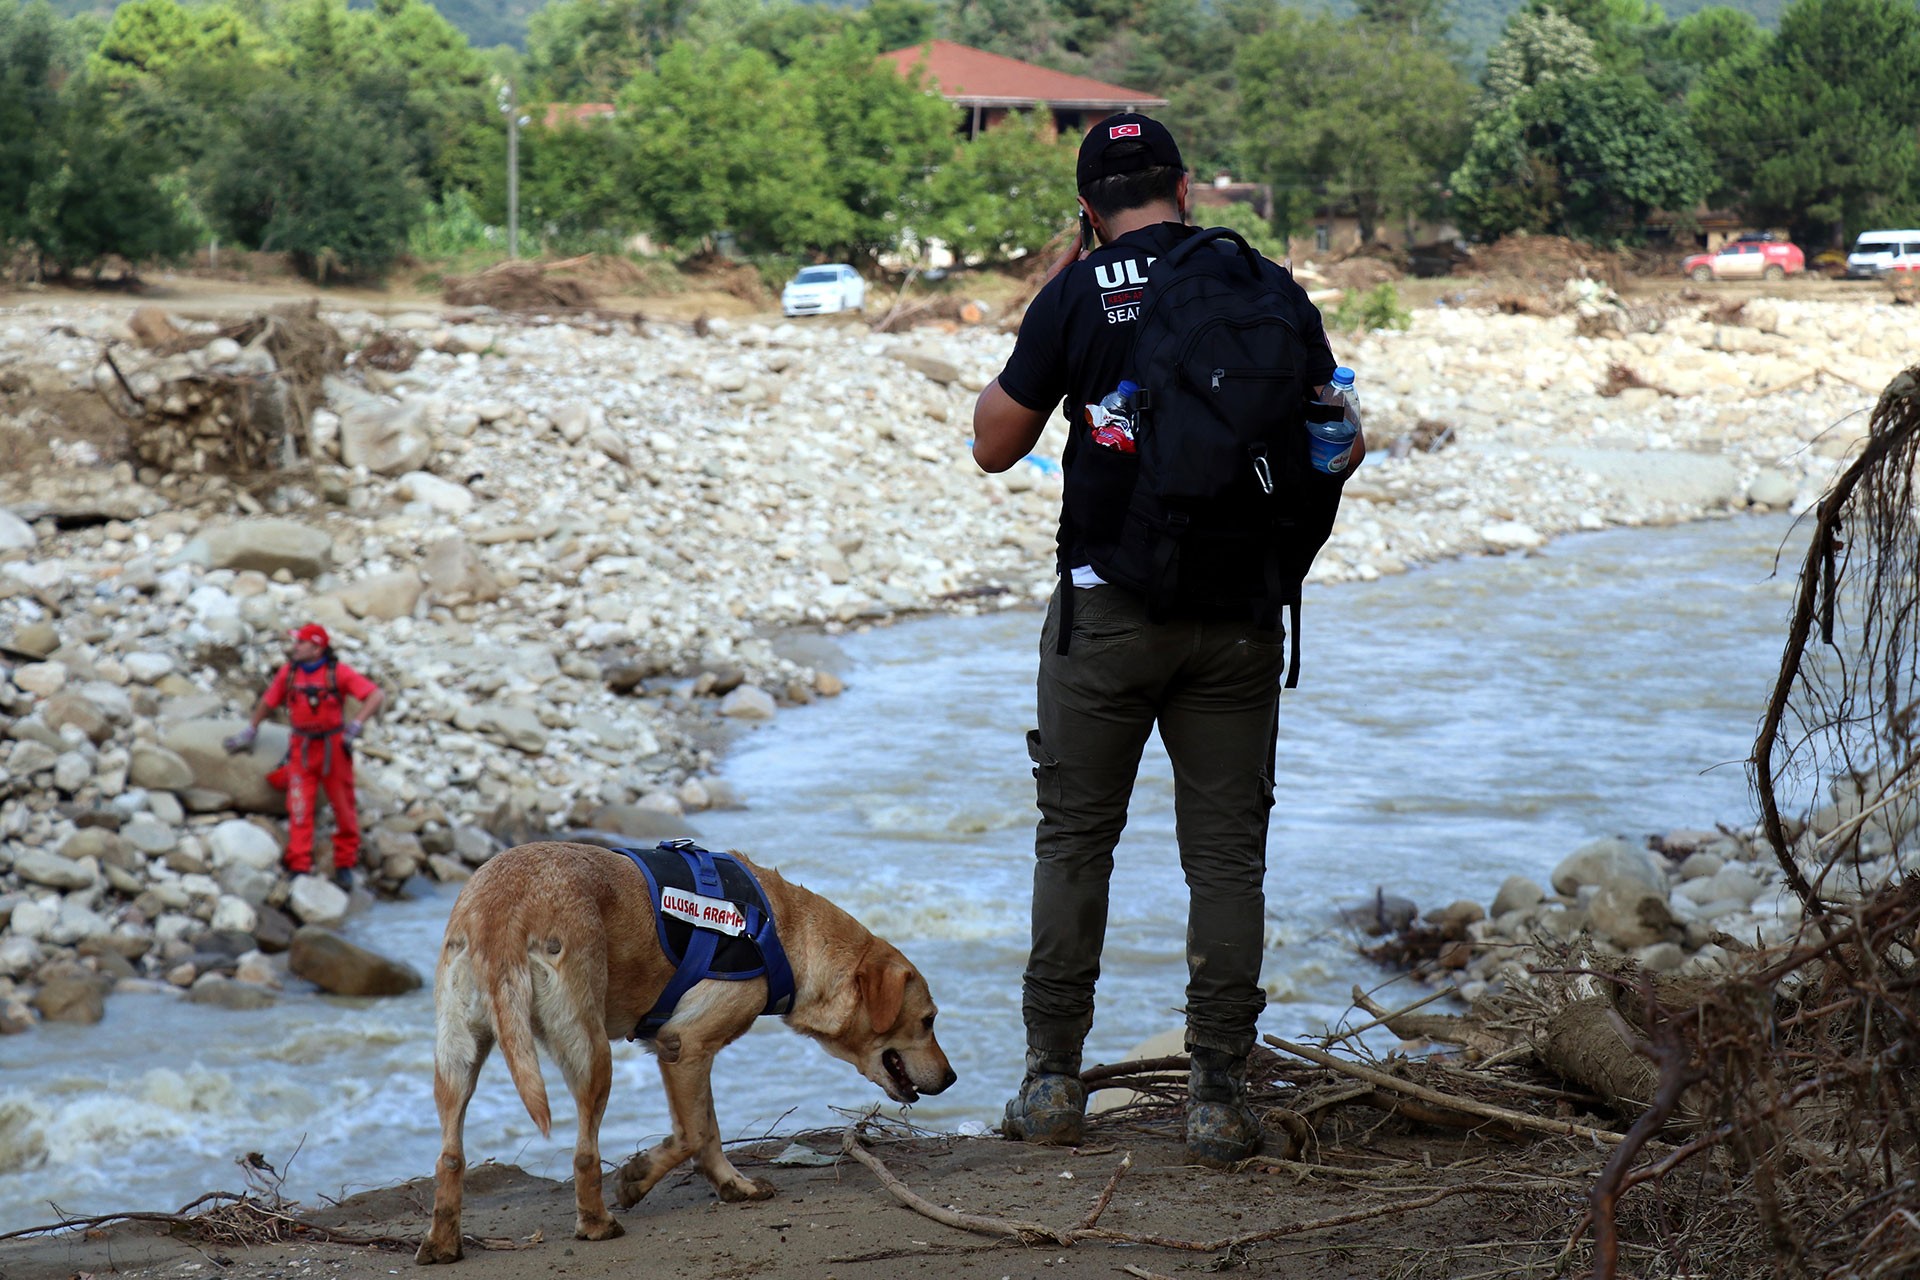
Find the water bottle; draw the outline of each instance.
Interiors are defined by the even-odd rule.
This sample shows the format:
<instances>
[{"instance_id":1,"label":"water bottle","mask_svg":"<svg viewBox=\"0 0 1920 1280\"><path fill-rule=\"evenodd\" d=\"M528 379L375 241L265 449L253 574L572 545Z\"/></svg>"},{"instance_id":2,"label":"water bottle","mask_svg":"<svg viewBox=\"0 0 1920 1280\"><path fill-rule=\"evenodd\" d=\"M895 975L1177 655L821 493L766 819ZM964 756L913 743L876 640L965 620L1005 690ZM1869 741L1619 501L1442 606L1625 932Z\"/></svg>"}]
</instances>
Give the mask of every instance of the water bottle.
<instances>
[{"instance_id":1,"label":"water bottle","mask_svg":"<svg viewBox=\"0 0 1920 1280\"><path fill-rule=\"evenodd\" d=\"M1336 476L1343 475L1348 468L1358 431L1357 417L1358 401L1353 371L1346 366L1337 367L1326 389L1332 404L1312 403L1308 404L1307 425L1312 465L1320 472Z\"/></svg>"},{"instance_id":2,"label":"water bottle","mask_svg":"<svg viewBox=\"0 0 1920 1280\"><path fill-rule=\"evenodd\" d=\"M1099 404L1086 407L1086 414L1094 443L1128 454L1137 452L1133 414L1135 396L1139 389L1138 383L1123 379L1114 390L1100 400Z\"/></svg>"}]
</instances>

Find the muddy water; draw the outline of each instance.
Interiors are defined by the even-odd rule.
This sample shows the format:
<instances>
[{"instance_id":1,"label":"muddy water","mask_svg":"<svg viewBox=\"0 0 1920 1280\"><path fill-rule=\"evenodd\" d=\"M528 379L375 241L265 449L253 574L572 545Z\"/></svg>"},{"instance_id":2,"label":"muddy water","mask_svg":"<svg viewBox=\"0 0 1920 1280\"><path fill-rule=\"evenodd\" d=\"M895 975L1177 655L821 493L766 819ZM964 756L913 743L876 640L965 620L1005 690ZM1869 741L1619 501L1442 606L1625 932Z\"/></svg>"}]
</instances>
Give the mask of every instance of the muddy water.
<instances>
[{"instance_id":1,"label":"muddy water","mask_svg":"<svg viewBox=\"0 0 1920 1280\"><path fill-rule=\"evenodd\" d=\"M1267 1031L1308 1034L1342 1017L1349 987L1391 978L1358 959L1333 910L1382 886L1429 906L1466 896L1484 903L1509 873L1543 878L1560 857L1591 837L1746 819L1750 806L1740 765L1779 651L1787 585L1769 575L1786 522L1746 520L1565 538L1540 556L1447 564L1409 576L1309 593L1303 685L1285 696L1268 894ZM987 617L922 619L847 640L849 692L749 735L725 766L751 807L698 820L708 842L742 848L833 898L904 949L930 977L960 1084L911 1112L935 1129L991 1122L1020 1068L1019 975L1024 960L1033 814L1023 734L1030 722L1038 617L1024 609ZM98 1028L48 1027L0 1043L0 1230L53 1219L50 1201L69 1212L175 1207L209 1188L242 1189L234 1158L258 1150L285 1172L287 1193L310 1201L429 1172L438 1143L430 1096L432 1002L425 993L385 1002L290 994L265 1013L232 1013L147 995L116 996ZM1157 743L1150 748L1114 879L1113 910L1090 1058L1110 1060L1180 1019L1185 901L1172 841L1171 777ZM882 1099L877 1089L770 1020L721 1057L715 1078L721 1123L729 1138L824 1125ZM495 1058L468 1117L469 1153L568 1177L572 1110L553 1072L554 1138L539 1136ZM355 917L349 935L429 971L452 893L436 889ZM668 1126L651 1061L622 1044L603 1146L617 1159Z\"/></svg>"}]
</instances>

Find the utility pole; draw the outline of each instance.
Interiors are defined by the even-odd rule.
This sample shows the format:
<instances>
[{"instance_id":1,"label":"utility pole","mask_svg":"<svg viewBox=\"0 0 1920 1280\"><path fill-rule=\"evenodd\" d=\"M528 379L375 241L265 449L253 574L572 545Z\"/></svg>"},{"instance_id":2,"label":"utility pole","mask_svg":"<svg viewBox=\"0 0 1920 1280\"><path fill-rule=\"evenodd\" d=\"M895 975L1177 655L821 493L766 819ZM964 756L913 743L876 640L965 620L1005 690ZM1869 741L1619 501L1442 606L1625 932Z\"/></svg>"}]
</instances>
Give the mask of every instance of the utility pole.
<instances>
[{"instance_id":1,"label":"utility pole","mask_svg":"<svg viewBox=\"0 0 1920 1280\"><path fill-rule=\"evenodd\" d=\"M518 258L518 130L529 122L529 117L520 115L513 85L510 81L503 84L499 91L500 109L507 121L507 185L508 253L509 259Z\"/></svg>"}]
</instances>

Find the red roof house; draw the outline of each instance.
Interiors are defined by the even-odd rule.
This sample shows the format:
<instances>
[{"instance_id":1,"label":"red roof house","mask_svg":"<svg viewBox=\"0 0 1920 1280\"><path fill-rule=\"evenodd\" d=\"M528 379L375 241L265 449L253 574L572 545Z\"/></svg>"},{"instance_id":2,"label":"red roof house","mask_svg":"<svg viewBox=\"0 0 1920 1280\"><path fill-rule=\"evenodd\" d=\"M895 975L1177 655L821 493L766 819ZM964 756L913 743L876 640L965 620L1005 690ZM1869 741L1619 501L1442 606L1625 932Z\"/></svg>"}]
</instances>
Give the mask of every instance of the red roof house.
<instances>
[{"instance_id":1,"label":"red roof house","mask_svg":"<svg viewBox=\"0 0 1920 1280\"><path fill-rule=\"evenodd\" d=\"M1010 111L1047 109L1057 132L1075 134L1108 115L1124 111L1150 112L1165 107L1168 100L1085 77L1050 69L941 39L881 54L904 74L917 65L947 101L970 109L969 138L999 121Z\"/></svg>"}]
</instances>

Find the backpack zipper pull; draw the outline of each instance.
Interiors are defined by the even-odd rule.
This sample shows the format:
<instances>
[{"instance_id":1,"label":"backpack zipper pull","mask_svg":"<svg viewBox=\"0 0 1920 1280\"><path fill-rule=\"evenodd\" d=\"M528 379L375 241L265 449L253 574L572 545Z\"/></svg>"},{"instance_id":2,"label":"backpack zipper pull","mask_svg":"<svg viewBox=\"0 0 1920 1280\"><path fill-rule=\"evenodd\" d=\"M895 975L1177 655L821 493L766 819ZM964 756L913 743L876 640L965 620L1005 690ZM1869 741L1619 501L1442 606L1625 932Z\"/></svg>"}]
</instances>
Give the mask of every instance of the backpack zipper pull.
<instances>
[{"instance_id":1,"label":"backpack zipper pull","mask_svg":"<svg viewBox=\"0 0 1920 1280\"><path fill-rule=\"evenodd\" d=\"M1211 390L1215 393L1220 392L1222 379L1225 377L1226 371L1220 368L1217 368L1212 371L1211 380Z\"/></svg>"}]
</instances>

